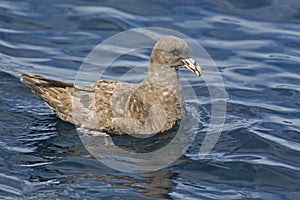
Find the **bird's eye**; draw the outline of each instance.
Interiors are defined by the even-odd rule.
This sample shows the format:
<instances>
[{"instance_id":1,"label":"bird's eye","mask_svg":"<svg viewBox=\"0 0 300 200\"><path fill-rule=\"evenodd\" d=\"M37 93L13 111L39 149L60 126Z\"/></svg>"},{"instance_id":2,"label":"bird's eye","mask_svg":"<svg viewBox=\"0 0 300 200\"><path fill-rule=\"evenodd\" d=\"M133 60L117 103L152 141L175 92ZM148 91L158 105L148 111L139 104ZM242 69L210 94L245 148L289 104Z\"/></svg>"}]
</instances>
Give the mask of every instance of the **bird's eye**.
<instances>
[{"instance_id":1,"label":"bird's eye","mask_svg":"<svg viewBox=\"0 0 300 200\"><path fill-rule=\"evenodd\" d=\"M170 51L172 52L170 53L177 55L181 54L180 53L179 49L174 49Z\"/></svg>"}]
</instances>

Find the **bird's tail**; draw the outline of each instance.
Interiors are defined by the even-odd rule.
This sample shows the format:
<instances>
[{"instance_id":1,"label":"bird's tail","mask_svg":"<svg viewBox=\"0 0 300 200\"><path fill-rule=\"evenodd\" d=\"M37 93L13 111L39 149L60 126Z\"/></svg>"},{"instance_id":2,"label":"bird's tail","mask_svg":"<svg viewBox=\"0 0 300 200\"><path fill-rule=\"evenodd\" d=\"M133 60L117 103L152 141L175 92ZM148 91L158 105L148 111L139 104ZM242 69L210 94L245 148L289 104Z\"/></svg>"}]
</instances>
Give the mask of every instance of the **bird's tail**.
<instances>
[{"instance_id":1,"label":"bird's tail","mask_svg":"<svg viewBox=\"0 0 300 200\"><path fill-rule=\"evenodd\" d=\"M48 105L60 118L64 120L72 123L72 95L74 84L50 79L44 77L39 75L35 75L27 73L20 72L17 74L21 76L21 82L29 88L36 94L44 100Z\"/></svg>"}]
</instances>

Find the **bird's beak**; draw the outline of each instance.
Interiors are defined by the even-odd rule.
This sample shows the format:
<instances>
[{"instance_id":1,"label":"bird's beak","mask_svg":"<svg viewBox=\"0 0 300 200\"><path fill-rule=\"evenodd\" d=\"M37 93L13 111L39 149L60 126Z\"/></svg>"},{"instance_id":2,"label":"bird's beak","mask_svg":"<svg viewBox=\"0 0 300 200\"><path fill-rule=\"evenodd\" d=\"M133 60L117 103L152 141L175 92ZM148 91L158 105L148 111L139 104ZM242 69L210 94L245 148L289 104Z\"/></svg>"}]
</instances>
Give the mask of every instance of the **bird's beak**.
<instances>
[{"instance_id":1,"label":"bird's beak","mask_svg":"<svg viewBox=\"0 0 300 200\"><path fill-rule=\"evenodd\" d=\"M184 68L185 67L194 73L199 76L201 76L202 71L200 66L198 66L196 65L196 61L191 58L186 58L188 59L183 59L181 60L183 64Z\"/></svg>"}]
</instances>

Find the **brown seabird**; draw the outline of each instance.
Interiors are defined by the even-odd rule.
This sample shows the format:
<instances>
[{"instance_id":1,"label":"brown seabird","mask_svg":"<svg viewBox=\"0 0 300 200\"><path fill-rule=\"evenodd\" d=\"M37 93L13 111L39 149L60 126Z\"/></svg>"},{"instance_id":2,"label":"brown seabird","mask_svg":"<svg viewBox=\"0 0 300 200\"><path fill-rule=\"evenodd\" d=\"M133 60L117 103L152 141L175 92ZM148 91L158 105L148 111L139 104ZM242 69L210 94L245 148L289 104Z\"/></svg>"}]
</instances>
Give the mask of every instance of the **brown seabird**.
<instances>
[{"instance_id":1,"label":"brown seabird","mask_svg":"<svg viewBox=\"0 0 300 200\"><path fill-rule=\"evenodd\" d=\"M70 83L49 79L39 75L35 75L20 72L21 82L31 89L32 91L44 100L60 119L87 128L100 130L117 134L126 134L151 135L171 129L181 118L183 102L181 87L178 75L178 68L187 68L199 76L201 75L201 69L190 56L190 51L186 42L178 37L172 36L165 36L156 43L152 51L148 72L145 78L142 82L137 84L107 80L101 80L90 86L82 87Z\"/></svg>"}]
</instances>

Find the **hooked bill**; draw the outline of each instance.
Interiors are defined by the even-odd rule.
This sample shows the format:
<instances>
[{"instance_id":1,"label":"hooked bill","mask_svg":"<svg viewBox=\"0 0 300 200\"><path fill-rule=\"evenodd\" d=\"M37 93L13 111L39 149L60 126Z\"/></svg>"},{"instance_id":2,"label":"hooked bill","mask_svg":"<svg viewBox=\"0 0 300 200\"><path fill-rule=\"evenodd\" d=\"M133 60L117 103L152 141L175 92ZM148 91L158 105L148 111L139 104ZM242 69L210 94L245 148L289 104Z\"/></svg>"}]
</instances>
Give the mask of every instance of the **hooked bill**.
<instances>
[{"instance_id":1,"label":"hooked bill","mask_svg":"<svg viewBox=\"0 0 300 200\"><path fill-rule=\"evenodd\" d=\"M182 61L184 65L184 67L188 68L190 70L194 73L199 76L201 75L202 71L201 67L196 65L196 61L194 59L190 58L186 59L183 59Z\"/></svg>"}]
</instances>

